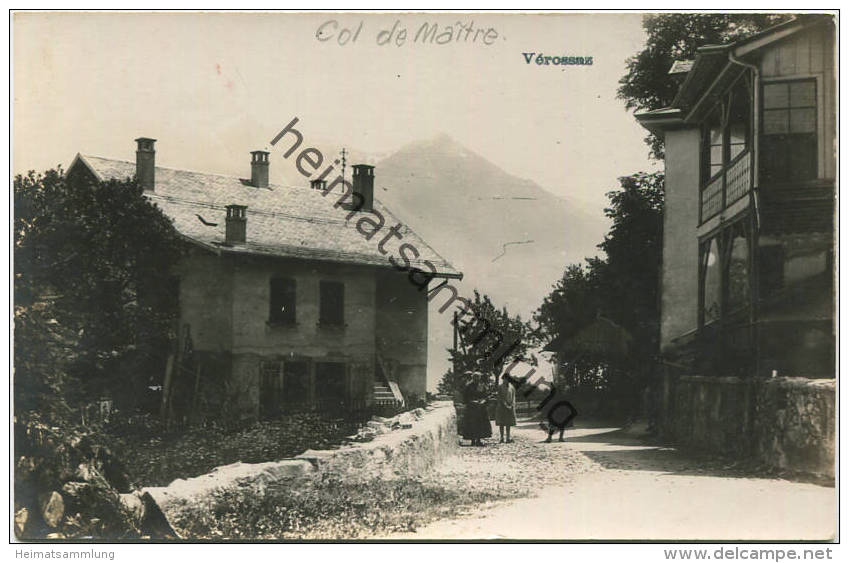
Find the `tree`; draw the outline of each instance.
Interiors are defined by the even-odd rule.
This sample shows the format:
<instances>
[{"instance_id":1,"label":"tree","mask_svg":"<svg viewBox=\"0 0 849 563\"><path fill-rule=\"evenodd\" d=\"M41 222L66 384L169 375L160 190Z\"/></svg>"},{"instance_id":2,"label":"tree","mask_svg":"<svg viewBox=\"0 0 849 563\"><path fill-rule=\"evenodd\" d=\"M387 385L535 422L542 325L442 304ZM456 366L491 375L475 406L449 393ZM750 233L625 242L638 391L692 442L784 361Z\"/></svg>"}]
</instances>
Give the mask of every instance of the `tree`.
<instances>
[{"instance_id":1,"label":"tree","mask_svg":"<svg viewBox=\"0 0 849 563\"><path fill-rule=\"evenodd\" d=\"M534 318L540 338L549 340L559 335L570 336L589 323L598 315L603 305L599 274L602 269L602 261L597 258L590 258L584 265L574 264L568 265L561 279L557 281L551 293L545 297L542 304L536 312Z\"/></svg>"},{"instance_id":2,"label":"tree","mask_svg":"<svg viewBox=\"0 0 849 563\"><path fill-rule=\"evenodd\" d=\"M620 189L607 193L610 203L604 214L612 220L612 227L598 247L605 253L604 258L587 259L584 265L569 265L561 278L533 316L539 336L547 340L567 339L602 316L628 333L633 340L626 366L618 350L597 350L573 360L571 368L582 372L573 374L573 380L587 382L593 389L626 390L640 384L640 380L649 369L657 351L659 331L659 281L662 251L662 216L664 193L663 174L639 173L620 178Z\"/></svg>"},{"instance_id":3,"label":"tree","mask_svg":"<svg viewBox=\"0 0 849 563\"><path fill-rule=\"evenodd\" d=\"M170 330L177 311L173 291L172 267L181 255L182 245L169 219L153 204L148 201L135 181L98 182L81 174L68 179L59 168L37 175L33 172L14 178L14 228L15 369L16 408L46 413L56 401L66 400L72 408L105 394L124 405L133 406L155 372L156 361L168 347Z\"/></svg>"},{"instance_id":4,"label":"tree","mask_svg":"<svg viewBox=\"0 0 849 563\"><path fill-rule=\"evenodd\" d=\"M705 45L726 43L739 40L790 18L789 14L760 14L748 13L726 14L697 14L677 13L669 14L646 15L643 25L648 37L645 48L626 62L628 72L619 80L618 97L625 101L627 110L644 111L654 110L670 106L678 90L678 81L668 73L675 60L691 60L695 58L697 48ZM645 138L654 158L663 159L663 139L651 133Z\"/></svg>"},{"instance_id":5,"label":"tree","mask_svg":"<svg viewBox=\"0 0 849 563\"><path fill-rule=\"evenodd\" d=\"M457 317L458 350L449 350L451 356L453 368L446 373L438 386L439 392L452 395L461 391L468 383L466 373L478 371L487 375L493 389L497 384L497 380L508 362L525 356L536 340L529 324L521 319L519 315L511 316L505 307L498 309L489 297L475 290L469 308Z\"/></svg>"},{"instance_id":6,"label":"tree","mask_svg":"<svg viewBox=\"0 0 849 563\"><path fill-rule=\"evenodd\" d=\"M636 349L650 355L656 351L659 333L659 295L662 252L664 177L662 173L638 173L633 175L619 178L621 189L607 194L611 205L605 209L605 215L612 220L612 227L599 247L605 253L607 260L599 265L606 315L627 329L635 337Z\"/></svg>"}]
</instances>

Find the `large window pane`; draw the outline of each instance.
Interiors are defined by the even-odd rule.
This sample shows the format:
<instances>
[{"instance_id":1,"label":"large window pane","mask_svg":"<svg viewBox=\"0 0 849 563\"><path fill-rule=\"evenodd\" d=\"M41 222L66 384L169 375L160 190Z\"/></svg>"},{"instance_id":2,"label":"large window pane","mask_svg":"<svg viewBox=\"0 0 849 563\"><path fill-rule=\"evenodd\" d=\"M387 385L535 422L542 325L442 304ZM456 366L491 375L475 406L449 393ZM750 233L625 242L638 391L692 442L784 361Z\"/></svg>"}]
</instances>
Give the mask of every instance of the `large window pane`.
<instances>
[{"instance_id":1,"label":"large window pane","mask_svg":"<svg viewBox=\"0 0 849 563\"><path fill-rule=\"evenodd\" d=\"M816 89L814 81L802 81L798 82L790 82L790 101L789 105L796 108L801 107L812 107L816 106Z\"/></svg>"},{"instance_id":2,"label":"large window pane","mask_svg":"<svg viewBox=\"0 0 849 563\"><path fill-rule=\"evenodd\" d=\"M710 139L710 144L713 146L722 146L722 129L711 128L709 137Z\"/></svg>"},{"instance_id":3,"label":"large window pane","mask_svg":"<svg viewBox=\"0 0 849 563\"><path fill-rule=\"evenodd\" d=\"M763 90L764 97L763 106L765 109L774 108L784 108L789 106L789 92L787 83L765 84Z\"/></svg>"},{"instance_id":4,"label":"large window pane","mask_svg":"<svg viewBox=\"0 0 849 563\"><path fill-rule=\"evenodd\" d=\"M711 156L711 167L720 166L722 165L722 146L711 146L710 152Z\"/></svg>"},{"instance_id":5,"label":"large window pane","mask_svg":"<svg viewBox=\"0 0 849 563\"><path fill-rule=\"evenodd\" d=\"M763 112L763 130L765 134L785 134L789 132L789 110L784 109L780 110L768 110Z\"/></svg>"},{"instance_id":6,"label":"large window pane","mask_svg":"<svg viewBox=\"0 0 849 563\"><path fill-rule=\"evenodd\" d=\"M731 311L748 305L749 299L749 245L742 226L736 226L731 238L728 268L728 304Z\"/></svg>"},{"instance_id":7,"label":"large window pane","mask_svg":"<svg viewBox=\"0 0 849 563\"><path fill-rule=\"evenodd\" d=\"M729 128L729 157L732 160L746 150L747 133L748 123L732 123Z\"/></svg>"},{"instance_id":8,"label":"large window pane","mask_svg":"<svg viewBox=\"0 0 849 563\"><path fill-rule=\"evenodd\" d=\"M732 145L739 144L745 144L746 140L746 132L747 124L743 123L734 123L730 125L729 132L729 141Z\"/></svg>"},{"instance_id":9,"label":"large window pane","mask_svg":"<svg viewBox=\"0 0 849 563\"><path fill-rule=\"evenodd\" d=\"M794 109L790 110L790 133L814 133L816 130L816 110L812 108L808 109Z\"/></svg>"},{"instance_id":10,"label":"large window pane","mask_svg":"<svg viewBox=\"0 0 849 563\"><path fill-rule=\"evenodd\" d=\"M708 243L703 258L703 267L704 285L703 304L704 322L706 324L719 319L720 311L720 289L721 275L719 251L716 237Z\"/></svg>"}]
</instances>

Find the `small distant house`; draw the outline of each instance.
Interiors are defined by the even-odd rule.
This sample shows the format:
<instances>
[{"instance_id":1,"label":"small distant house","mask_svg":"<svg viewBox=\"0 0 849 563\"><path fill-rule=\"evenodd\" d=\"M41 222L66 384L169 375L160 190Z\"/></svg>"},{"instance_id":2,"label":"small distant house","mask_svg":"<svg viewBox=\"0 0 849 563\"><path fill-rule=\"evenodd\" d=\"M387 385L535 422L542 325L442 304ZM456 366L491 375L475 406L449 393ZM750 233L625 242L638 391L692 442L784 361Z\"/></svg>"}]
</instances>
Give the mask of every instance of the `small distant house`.
<instances>
[{"instance_id":1,"label":"small distant house","mask_svg":"<svg viewBox=\"0 0 849 563\"><path fill-rule=\"evenodd\" d=\"M193 359L192 374L180 374L192 402L214 383L221 388L226 407L248 416L269 416L282 411L360 406L426 395L428 320L427 281L434 278L462 278L461 274L374 198L374 166L353 165L352 185L362 204L358 210L336 204L337 196L323 197L328 184L315 179L308 188L269 184L269 152L252 151L248 179L156 167L154 139L138 138L135 163L78 154L68 170L68 176L100 181L136 177L147 197L169 217L189 248L174 273L178 281L179 325L175 354L190 353ZM387 226L380 232L364 231L357 219L363 214L384 219ZM423 273L424 282L412 283L411 272ZM383 235L395 224L397 233L387 238Z\"/></svg>"},{"instance_id":2,"label":"small distant house","mask_svg":"<svg viewBox=\"0 0 849 563\"><path fill-rule=\"evenodd\" d=\"M829 16L803 15L743 40L725 45L709 45L699 48L694 61L676 63L669 72L679 77L680 89L670 107L636 115L642 125L665 138L666 191L663 245L661 351L668 362L692 373L707 375L834 377L834 212L836 163L835 29Z\"/></svg>"}]
</instances>

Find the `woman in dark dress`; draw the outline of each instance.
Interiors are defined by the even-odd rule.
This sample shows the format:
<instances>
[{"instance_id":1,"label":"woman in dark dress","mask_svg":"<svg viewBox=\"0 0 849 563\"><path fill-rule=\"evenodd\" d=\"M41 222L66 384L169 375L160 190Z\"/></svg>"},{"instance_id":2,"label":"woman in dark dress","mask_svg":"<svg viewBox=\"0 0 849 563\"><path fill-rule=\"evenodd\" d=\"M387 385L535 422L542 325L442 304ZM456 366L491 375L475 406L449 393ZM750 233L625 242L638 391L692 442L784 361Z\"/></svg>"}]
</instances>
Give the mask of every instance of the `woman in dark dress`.
<instances>
[{"instance_id":1,"label":"woman in dark dress","mask_svg":"<svg viewBox=\"0 0 849 563\"><path fill-rule=\"evenodd\" d=\"M481 439L491 437L492 431L487 409L487 397L482 374L476 372L471 374L470 382L464 390L463 397L465 408L461 433L465 439L471 440L473 446L483 446Z\"/></svg>"}]
</instances>

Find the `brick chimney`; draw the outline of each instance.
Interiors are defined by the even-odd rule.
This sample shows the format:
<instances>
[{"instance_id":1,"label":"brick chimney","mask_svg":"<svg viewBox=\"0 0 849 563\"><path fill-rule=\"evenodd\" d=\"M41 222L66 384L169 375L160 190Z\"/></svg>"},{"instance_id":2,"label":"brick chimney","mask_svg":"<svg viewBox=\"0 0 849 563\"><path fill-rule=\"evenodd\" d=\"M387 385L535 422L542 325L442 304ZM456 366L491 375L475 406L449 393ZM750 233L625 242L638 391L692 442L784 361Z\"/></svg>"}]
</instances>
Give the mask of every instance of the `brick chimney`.
<instances>
[{"instance_id":1,"label":"brick chimney","mask_svg":"<svg viewBox=\"0 0 849 563\"><path fill-rule=\"evenodd\" d=\"M252 157L251 162L251 185L260 188L267 188L269 183L269 152L265 151L257 150L251 152Z\"/></svg>"},{"instance_id":2,"label":"brick chimney","mask_svg":"<svg viewBox=\"0 0 849 563\"><path fill-rule=\"evenodd\" d=\"M134 140L137 142L136 161L136 175L137 181L144 191L154 191L155 187L155 152L154 145L156 139L140 137Z\"/></svg>"},{"instance_id":3,"label":"brick chimney","mask_svg":"<svg viewBox=\"0 0 849 563\"><path fill-rule=\"evenodd\" d=\"M226 221L225 242L229 244L241 244L246 242L246 212L247 206L232 204L226 206Z\"/></svg>"},{"instance_id":4,"label":"brick chimney","mask_svg":"<svg viewBox=\"0 0 849 563\"><path fill-rule=\"evenodd\" d=\"M362 199L358 198L354 198L353 204L356 206L362 200L361 211L371 211L373 207L374 175L374 166L363 164L355 164L353 167L353 193L358 194Z\"/></svg>"}]
</instances>

